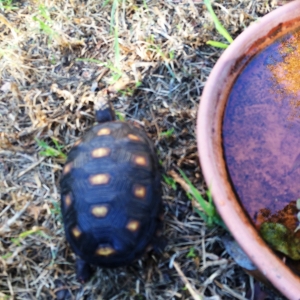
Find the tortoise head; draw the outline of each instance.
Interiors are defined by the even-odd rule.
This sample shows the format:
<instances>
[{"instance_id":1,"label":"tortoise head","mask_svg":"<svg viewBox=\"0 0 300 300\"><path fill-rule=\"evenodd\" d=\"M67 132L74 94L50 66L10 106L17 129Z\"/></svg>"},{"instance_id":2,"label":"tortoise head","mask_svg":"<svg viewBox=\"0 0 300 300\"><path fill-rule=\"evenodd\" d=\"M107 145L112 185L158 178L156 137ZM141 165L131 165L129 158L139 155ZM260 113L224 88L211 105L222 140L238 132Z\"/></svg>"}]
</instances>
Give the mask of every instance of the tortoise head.
<instances>
[{"instance_id":1,"label":"tortoise head","mask_svg":"<svg viewBox=\"0 0 300 300\"><path fill-rule=\"evenodd\" d=\"M97 95L97 96L95 100L95 106L94 104L95 110L96 120L98 123L102 123L112 121L116 120L115 119L115 114L114 110L111 105L108 94L105 92L100 91Z\"/></svg>"}]
</instances>

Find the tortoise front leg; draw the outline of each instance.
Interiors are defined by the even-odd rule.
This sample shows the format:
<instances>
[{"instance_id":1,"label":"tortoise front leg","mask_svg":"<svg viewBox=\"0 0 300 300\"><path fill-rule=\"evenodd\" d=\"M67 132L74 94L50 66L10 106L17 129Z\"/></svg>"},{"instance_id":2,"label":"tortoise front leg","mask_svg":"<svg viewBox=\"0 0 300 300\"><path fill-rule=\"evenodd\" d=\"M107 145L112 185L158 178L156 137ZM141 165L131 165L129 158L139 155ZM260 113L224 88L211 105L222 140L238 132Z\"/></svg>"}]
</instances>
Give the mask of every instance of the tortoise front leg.
<instances>
[{"instance_id":1,"label":"tortoise front leg","mask_svg":"<svg viewBox=\"0 0 300 300\"><path fill-rule=\"evenodd\" d=\"M78 256L76 259L76 272L77 280L82 283L85 283L90 280L90 279L94 272L93 268L86 262L80 258Z\"/></svg>"}]
</instances>

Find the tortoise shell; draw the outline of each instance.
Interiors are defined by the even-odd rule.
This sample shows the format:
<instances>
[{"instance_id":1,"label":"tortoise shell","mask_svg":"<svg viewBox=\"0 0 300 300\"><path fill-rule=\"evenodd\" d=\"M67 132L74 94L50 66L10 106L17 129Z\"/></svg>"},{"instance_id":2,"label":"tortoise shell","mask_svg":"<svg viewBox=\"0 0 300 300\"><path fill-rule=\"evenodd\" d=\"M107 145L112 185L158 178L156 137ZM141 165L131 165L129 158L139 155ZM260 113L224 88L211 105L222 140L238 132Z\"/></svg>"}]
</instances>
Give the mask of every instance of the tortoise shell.
<instances>
[{"instance_id":1,"label":"tortoise shell","mask_svg":"<svg viewBox=\"0 0 300 300\"><path fill-rule=\"evenodd\" d=\"M160 230L161 194L160 174L158 168L158 161L153 144L143 130L126 122L114 121L99 124L91 128L84 136L80 142L76 143L70 152L62 174L61 183L61 207L66 237L74 252L85 262L104 267L116 267L128 264L140 257L151 243L155 242L156 236Z\"/></svg>"}]
</instances>

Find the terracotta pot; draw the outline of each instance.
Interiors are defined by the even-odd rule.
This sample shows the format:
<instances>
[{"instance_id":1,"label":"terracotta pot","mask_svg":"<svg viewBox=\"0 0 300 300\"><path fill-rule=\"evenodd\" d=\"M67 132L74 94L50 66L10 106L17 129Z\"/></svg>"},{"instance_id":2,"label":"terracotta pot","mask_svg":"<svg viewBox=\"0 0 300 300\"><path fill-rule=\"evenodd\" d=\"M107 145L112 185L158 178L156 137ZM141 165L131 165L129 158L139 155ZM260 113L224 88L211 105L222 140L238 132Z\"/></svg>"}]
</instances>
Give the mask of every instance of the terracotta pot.
<instances>
[{"instance_id":1,"label":"terracotta pot","mask_svg":"<svg viewBox=\"0 0 300 300\"><path fill-rule=\"evenodd\" d=\"M284 295L290 299L300 299L300 278L293 273L264 242L252 224L239 202L228 179L222 145L222 122L227 99L233 84L243 67L256 53L272 43L277 38L295 28L300 26L300 1L294 1L268 14L245 30L225 51L216 64L211 73L204 89L198 113L197 126L197 141L201 165L206 182L210 186L216 207L231 233L241 247L264 276Z\"/></svg>"}]
</instances>

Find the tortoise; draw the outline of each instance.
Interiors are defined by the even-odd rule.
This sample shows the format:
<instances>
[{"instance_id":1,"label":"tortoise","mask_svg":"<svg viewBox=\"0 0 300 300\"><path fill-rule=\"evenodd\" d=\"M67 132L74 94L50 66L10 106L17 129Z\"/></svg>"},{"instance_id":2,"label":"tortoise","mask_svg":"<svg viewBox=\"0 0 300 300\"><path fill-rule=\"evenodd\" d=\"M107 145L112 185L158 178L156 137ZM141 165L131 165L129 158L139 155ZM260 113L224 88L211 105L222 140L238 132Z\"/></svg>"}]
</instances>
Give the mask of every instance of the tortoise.
<instances>
[{"instance_id":1,"label":"tortoise","mask_svg":"<svg viewBox=\"0 0 300 300\"><path fill-rule=\"evenodd\" d=\"M62 174L60 182L61 192L61 208L66 238L76 255L76 267L77 279L82 282L89 281L94 269L91 265L110 268L127 265L139 258L148 250L153 249L160 253L165 245L165 239L161 234L162 218L161 176L159 170L159 164L154 145L144 130L128 122L117 121L111 103L104 97L100 97L95 105L97 124L85 133L82 139L75 143L68 155Z\"/></svg>"}]
</instances>

